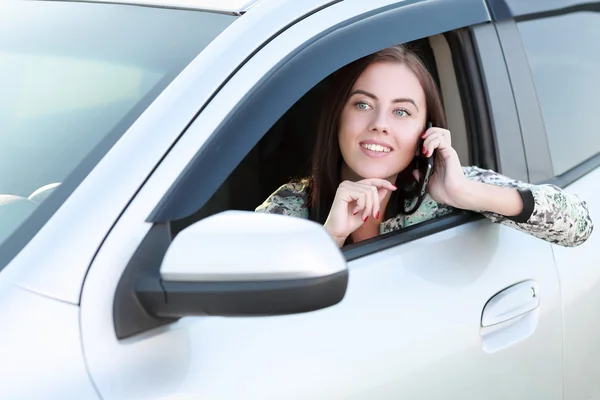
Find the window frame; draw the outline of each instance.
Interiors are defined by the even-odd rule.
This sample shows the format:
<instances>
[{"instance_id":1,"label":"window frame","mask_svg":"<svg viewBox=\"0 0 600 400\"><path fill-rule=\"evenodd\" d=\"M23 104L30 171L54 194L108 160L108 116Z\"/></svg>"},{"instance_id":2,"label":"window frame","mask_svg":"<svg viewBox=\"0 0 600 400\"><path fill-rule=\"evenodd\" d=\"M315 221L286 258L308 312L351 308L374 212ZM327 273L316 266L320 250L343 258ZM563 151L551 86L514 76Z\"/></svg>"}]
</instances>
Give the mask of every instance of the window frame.
<instances>
[{"instance_id":1,"label":"window frame","mask_svg":"<svg viewBox=\"0 0 600 400\"><path fill-rule=\"evenodd\" d=\"M467 52L472 59L462 63L462 69L456 70L470 72L459 79L462 99L465 88L469 88L469 97L464 100L472 102L467 109L475 108L468 122L469 132L483 132L483 140L478 141L479 147L473 150L488 149L484 159L495 166L494 155L496 151L489 152L490 144L497 142L492 138L493 126L487 117L489 94L485 92L479 69L480 59L475 46L469 39L472 32L470 27L489 22L490 17L485 2L477 0L461 0L453 3L432 1L418 2L408 1L383 7L345 21L308 40L305 44L283 58L276 67L264 74L259 83L252 88L209 137L150 214L146 222L157 224L181 219L199 210L221 186L248 153L268 131L271 126L311 88L332 72L349 62L393 44L404 43L446 32L449 38L458 34L458 40L452 40L453 44L461 43L461 53L465 46L463 42L468 41L471 46ZM352 246L342 249L348 260L357 258L469 222L481 217L469 212L459 212L436 220ZM247 122L257 113L253 110L258 106L269 109L270 116L261 115L255 124ZM439 24L422 24L423 15L444 17ZM222 158L220 150L223 143L227 143L227 159ZM265 107L270 98L277 98L276 104ZM497 41L497 37L488 37L482 42ZM279 90L285 84L285 97ZM352 39L353 46L343 45ZM201 172L211 170L210 177ZM456 48L451 44L454 59ZM243 126L244 136L238 134ZM312 66L307 72L306 64ZM464 61L464 55L460 54L460 59ZM470 76L476 77L475 82Z\"/></svg>"},{"instance_id":2,"label":"window frame","mask_svg":"<svg viewBox=\"0 0 600 400\"><path fill-rule=\"evenodd\" d=\"M600 166L600 152L580 162L562 174L556 174L552 162L548 136L533 75L517 23L525 21L540 20L562 15L567 15L583 11L590 11L600 14L600 2L584 3L572 2L567 1L568 7L549 10L543 9L531 9L529 13L515 15L514 18L497 24L498 34L505 55L507 67L511 78L521 126L527 164L530 176L530 182L538 184L551 184L564 188L575 182Z\"/></svg>"}]
</instances>

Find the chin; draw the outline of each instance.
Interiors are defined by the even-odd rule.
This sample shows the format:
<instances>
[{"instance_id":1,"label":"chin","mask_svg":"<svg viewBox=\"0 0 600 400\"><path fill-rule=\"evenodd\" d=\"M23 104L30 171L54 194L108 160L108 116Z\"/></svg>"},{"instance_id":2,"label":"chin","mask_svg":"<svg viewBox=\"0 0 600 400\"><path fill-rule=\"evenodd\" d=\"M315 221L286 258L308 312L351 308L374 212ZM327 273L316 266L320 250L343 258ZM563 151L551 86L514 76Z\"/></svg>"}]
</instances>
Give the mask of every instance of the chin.
<instances>
[{"instance_id":1,"label":"chin","mask_svg":"<svg viewBox=\"0 0 600 400\"><path fill-rule=\"evenodd\" d=\"M397 171L393 171L389 169L375 168L364 168L362 169L358 169L357 174L363 178L363 179L376 178L382 179L386 179L399 173Z\"/></svg>"}]
</instances>

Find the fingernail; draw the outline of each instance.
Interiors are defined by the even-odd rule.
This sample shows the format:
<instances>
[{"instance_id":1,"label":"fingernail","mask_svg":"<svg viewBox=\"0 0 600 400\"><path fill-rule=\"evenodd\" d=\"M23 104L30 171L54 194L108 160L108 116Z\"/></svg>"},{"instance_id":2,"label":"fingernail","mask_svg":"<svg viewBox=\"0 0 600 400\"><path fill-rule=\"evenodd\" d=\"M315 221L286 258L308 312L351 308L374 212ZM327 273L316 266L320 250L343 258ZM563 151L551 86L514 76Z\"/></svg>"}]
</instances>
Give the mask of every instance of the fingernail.
<instances>
[{"instance_id":1,"label":"fingernail","mask_svg":"<svg viewBox=\"0 0 600 400\"><path fill-rule=\"evenodd\" d=\"M354 216L358 214L358 211L353 214Z\"/></svg>"},{"instance_id":2,"label":"fingernail","mask_svg":"<svg viewBox=\"0 0 600 400\"><path fill-rule=\"evenodd\" d=\"M379 219L380 212L377 212L376 216L374 217L377 219Z\"/></svg>"},{"instance_id":3,"label":"fingernail","mask_svg":"<svg viewBox=\"0 0 600 400\"><path fill-rule=\"evenodd\" d=\"M426 132L422 134L421 137L421 138L425 138L426 134Z\"/></svg>"},{"instance_id":4,"label":"fingernail","mask_svg":"<svg viewBox=\"0 0 600 400\"><path fill-rule=\"evenodd\" d=\"M392 184L392 185L396 191L397 187L397 186Z\"/></svg>"},{"instance_id":5,"label":"fingernail","mask_svg":"<svg viewBox=\"0 0 600 400\"><path fill-rule=\"evenodd\" d=\"M422 149L423 154L426 154L427 152L426 148L424 146Z\"/></svg>"},{"instance_id":6,"label":"fingernail","mask_svg":"<svg viewBox=\"0 0 600 400\"><path fill-rule=\"evenodd\" d=\"M364 218L363 221L364 222L366 222L368 218L368 216Z\"/></svg>"}]
</instances>

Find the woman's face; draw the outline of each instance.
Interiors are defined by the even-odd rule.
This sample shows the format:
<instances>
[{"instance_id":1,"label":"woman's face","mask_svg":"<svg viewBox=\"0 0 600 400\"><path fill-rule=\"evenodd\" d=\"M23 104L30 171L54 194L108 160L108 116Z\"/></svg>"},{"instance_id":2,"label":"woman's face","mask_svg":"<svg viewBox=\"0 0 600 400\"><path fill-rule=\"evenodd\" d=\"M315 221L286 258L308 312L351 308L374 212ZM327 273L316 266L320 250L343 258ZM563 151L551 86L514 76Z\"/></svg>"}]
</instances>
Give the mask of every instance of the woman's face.
<instances>
[{"instance_id":1,"label":"woman's face","mask_svg":"<svg viewBox=\"0 0 600 400\"><path fill-rule=\"evenodd\" d=\"M372 63L359 77L351 90L350 95L341 112L338 139L344 162L342 173L345 179L379 178L395 180L396 175L409 165L416 153L420 137L424 130L427 115L425 93L416 75L407 67L398 63Z\"/></svg>"}]
</instances>

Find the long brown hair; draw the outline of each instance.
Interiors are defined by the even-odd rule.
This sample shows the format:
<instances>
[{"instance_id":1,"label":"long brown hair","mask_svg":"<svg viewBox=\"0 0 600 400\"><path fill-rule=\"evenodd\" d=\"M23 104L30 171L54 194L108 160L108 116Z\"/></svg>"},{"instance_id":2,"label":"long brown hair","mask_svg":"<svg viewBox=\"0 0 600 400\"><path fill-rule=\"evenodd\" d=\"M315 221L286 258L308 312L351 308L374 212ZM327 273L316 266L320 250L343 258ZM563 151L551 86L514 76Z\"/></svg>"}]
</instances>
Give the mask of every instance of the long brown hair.
<instances>
[{"instance_id":1,"label":"long brown hair","mask_svg":"<svg viewBox=\"0 0 600 400\"><path fill-rule=\"evenodd\" d=\"M425 93L427 112L427 119L436 127L446 128L445 114L437 85L429 72L417 55L401 45L397 45L382 50L362 58L347 65L335 72L331 77L331 86L324 100L312 162L312 176L310 188L309 218L322 224L326 221L337 189L341 181L341 175L342 157L338 141L339 122L341 113L353 86L364 70L371 64L377 62L388 62L397 63L407 66L417 77ZM405 201L412 201L416 196L413 192L400 190L393 193L386 211L385 218L390 218L403 211ZM412 174L412 169L410 165L397 176L396 187L401 188L412 185L415 180Z\"/></svg>"}]
</instances>

